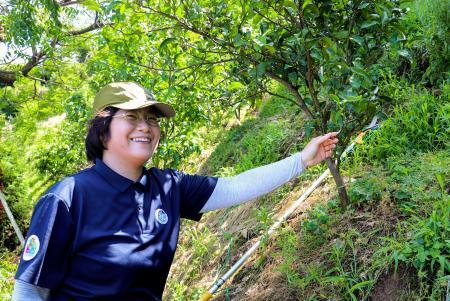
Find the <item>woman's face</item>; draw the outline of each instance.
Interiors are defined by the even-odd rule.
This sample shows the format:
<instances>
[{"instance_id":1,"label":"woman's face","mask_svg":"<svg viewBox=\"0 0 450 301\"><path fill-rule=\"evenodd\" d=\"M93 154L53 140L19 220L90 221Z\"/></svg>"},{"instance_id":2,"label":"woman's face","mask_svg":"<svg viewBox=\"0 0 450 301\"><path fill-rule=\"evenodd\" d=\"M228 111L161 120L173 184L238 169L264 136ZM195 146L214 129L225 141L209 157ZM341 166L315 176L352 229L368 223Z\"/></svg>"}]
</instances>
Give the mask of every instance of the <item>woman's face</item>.
<instances>
[{"instance_id":1,"label":"woman's face","mask_svg":"<svg viewBox=\"0 0 450 301\"><path fill-rule=\"evenodd\" d=\"M136 165L142 166L149 160L155 151L158 145L160 137L160 130L156 114L150 113L148 108L134 110L118 110L113 116L110 126L110 137L107 142L105 152L123 162L127 162Z\"/></svg>"}]
</instances>

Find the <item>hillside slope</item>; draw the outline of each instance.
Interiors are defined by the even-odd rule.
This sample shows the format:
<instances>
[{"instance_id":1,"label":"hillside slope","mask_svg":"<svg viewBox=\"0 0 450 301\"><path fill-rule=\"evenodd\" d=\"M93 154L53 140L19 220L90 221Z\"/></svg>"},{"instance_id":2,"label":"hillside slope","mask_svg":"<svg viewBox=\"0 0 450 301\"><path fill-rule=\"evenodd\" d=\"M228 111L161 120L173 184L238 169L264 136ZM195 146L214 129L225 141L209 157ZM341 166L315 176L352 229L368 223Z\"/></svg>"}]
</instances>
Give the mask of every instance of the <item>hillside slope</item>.
<instances>
[{"instance_id":1,"label":"hillside slope","mask_svg":"<svg viewBox=\"0 0 450 301\"><path fill-rule=\"evenodd\" d=\"M352 204L345 210L339 207L334 182L329 178L308 198L274 238L266 238L259 250L216 296L216 300L443 300L450 270L449 259L450 242L448 182L450 157L448 150L449 106L442 98L435 98L424 91L405 88L397 93L397 105L378 131L367 135L364 143L358 146L342 167ZM310 183L326 168L318 165L271 194L240 206L206 214L199 224L185 222L180 244L165 295L169 300L195 300L265 233L275 219L304 192ZM300 149L303 143L302 117L294 114L288 102L272 97L259 113L250 115L242 124L219 136L211 156L198 160L202 165L200 172L224 176L236 174L247 169L277 160Z\"/></svg>"}]
</instances>

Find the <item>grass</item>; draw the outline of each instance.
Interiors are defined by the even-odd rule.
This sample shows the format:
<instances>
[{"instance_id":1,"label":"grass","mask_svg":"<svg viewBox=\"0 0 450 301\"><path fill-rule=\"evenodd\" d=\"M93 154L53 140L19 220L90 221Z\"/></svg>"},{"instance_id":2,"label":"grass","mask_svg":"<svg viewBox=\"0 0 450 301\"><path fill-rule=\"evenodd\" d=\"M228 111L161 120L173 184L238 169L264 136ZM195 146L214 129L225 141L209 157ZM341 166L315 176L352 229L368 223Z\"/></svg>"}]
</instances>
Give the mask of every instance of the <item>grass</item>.
<instances>
[{"instance_id":1,"label":"grass","mask_svg":"<svg viewBox=\"0 0 450 301\"><path fill-rule=\"evenodd\" d=\"M14 277L17 267L17 258L14 254L7 250L2 249L0 252L0 300L10 300L12 294L14 282Z\"/></svg>"},{"instance_id":2,"label":"grass","mask_svg":"<svg viewBox=\"0 0 450 301\"><path fill-rule=\"evenodd\" d=\"M442 174L441 178L448 178L449 172L442 168L450 163L450 157L446 151L434 153L425 153L413 158L408 154L390 159L386 165L367 166L354 175L357 179L349 187L352 203L350 210L341 213L333 202L315 208L308 213L308 218L295 228L290 230L285 230L278 241L280 250L278 254L283 260L279 268L291 286L296 287L298 296L313 300L331 299L364 300L377 291L375 286L387 271L398 270L399 266L415 267L411 278L416 278L418 284L412 292L400 290L399 298L406 298L413 295L420 300L427 298L436 300L443 296L450 268L449 263L449 215L450 202L444 186L436 179L435 175Z\"/></svg>"}]
</instances>

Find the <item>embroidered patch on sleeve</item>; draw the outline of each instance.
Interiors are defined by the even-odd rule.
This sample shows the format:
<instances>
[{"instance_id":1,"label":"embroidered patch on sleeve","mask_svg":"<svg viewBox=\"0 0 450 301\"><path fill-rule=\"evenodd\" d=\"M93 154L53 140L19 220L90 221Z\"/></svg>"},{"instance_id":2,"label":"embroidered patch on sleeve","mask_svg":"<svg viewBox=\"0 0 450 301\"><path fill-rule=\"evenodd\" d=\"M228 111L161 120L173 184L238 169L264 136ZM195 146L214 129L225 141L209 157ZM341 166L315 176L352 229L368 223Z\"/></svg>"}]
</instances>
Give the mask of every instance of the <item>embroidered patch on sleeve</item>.
<instances>
[{"instance_id":1,"label":"embroidered patch on sleeve","mask_svg":"<svg viewBox=\"0 0 450 301\"><path fill-rule=\"evenodd\" d=\"M28 261L34 258L37 254L39 250L40 246L39 238L35 235L31 235L27 240L24 249L23 256L23 260Z\"/></svg>"},{"instance_id":2,"label":"embroidered patch on sleeve","mask_svg":"<svg viewBox=\"0 0 450 301\"><path fill-rule=\"evenodd\" d=\"M161 224L166 224L168 221L168 216L166 212L162 209L157 209L155 212L155 216L157 221Z\"/></svg>"}]
</instances>

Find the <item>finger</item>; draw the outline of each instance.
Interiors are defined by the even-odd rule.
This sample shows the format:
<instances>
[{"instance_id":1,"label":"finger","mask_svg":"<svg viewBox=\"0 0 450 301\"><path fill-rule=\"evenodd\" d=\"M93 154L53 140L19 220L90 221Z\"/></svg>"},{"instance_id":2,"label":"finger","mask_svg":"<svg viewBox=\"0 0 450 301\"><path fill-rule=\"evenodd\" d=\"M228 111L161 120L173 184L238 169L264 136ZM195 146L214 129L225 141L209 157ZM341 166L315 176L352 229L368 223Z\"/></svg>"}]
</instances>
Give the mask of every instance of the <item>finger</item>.
<instances>
[{"instance_id":1,"label":"finger","mask_svg":"<svg viewBox=\"0 0 450 301\"><path fill-rule=\"evenodd\" d=\"M338 140L337 142L335 138L334 140L327 140L320 145L324 146L328 146L332 145L336 146L338 142Z\"/></svg>"},{"instance_id":2,"label":"finger","mask_svg":"<svg viewBox=\"0 0 450 301\"><path fill-rule=\"evenodd\" d=\"M328 133L322 136L318 136L317 138L319 143L322 143L331 138L333 138L337 136L338 132L331 132L329 133Z\"/></svg>"},{"instance_id":3,"label":"finger","mask_svg":"<svg viewBox=\"0 0 450 301\"><path fill-rule=\"evenodd\" d=\"M325 141L322 143L323 146L332 145L334 144L335 146L337 143L337 141L329 139Z\"/></svg>"}]
</instances>

